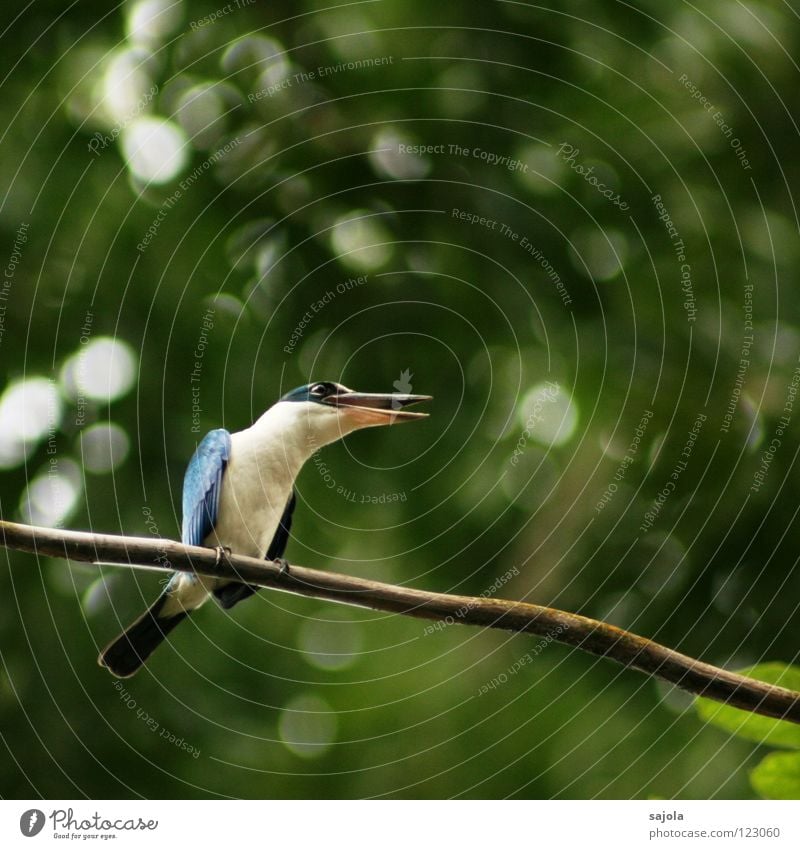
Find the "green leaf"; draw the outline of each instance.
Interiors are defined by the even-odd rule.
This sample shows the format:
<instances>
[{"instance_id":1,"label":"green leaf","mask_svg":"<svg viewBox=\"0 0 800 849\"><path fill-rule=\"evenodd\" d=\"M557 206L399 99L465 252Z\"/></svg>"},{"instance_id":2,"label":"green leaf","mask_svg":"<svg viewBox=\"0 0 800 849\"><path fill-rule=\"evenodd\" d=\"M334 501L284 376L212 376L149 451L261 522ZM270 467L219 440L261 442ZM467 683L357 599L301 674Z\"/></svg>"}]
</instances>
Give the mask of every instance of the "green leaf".
<instances>
[{"instance_id":1,"label":"green leaf","mask_svg":"<svg viewBox=\"0 0 800 849\"><path fill-rule=\"evenodd\" d=\"M751 785L764 798L768 799L793 800L800 799L800 753L775 753L766 756L750 774Z\"/></svg>"},{"instance_id":2,"label":"green leaf","mask_svg":"<svg viewBox=\"0 0 800 849\"><path fill-rule=\"evenodd\" d=\"M783 748L800 749L800 725L784 721L769 718L703 698L698 698L696 702L697 711L702 719L742 738L756 742ZM794 690L800 691L800 667L788 665L778 662L770 662L739 670L739 674Z\"/></svg>"}]
</instances>

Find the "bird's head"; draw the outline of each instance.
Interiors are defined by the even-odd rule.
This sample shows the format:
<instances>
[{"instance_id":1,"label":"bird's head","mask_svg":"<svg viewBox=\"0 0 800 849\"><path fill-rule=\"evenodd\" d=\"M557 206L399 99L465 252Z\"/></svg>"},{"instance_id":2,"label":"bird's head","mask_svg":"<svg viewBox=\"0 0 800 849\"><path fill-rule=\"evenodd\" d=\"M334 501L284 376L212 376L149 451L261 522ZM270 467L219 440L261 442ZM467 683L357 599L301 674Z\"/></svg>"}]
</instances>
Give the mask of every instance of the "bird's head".
<instances>
[{"instance_id":1,"label":"bird's head","mask_svg":"<svg viewBox=\"0 0 800 849\"><path fill-rule=\"evenodd\" d=\"M297 422L297 426L305 430L307 437L319 446L333 442L354 431L362 428L394 424L428 417L426 413L407 411L405 407L422 401L431 400L431 396L391 393L386 394L357 392L335 382L321 381L299 387L284 395L279 402L283 414L287 415Z\"/></svg>"}]
</instances>

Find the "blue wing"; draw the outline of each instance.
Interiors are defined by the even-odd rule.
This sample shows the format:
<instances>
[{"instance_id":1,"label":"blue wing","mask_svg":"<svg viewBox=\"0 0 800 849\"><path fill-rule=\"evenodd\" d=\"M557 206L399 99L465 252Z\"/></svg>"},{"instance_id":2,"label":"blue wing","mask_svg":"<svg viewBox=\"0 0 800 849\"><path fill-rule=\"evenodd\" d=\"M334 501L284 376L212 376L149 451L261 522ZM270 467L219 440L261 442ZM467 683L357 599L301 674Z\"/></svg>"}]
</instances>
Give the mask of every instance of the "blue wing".
<instances>
[{"instance_id":1,"label":"blue wing","mask_svg":"<svg viewBox=\"0 0 800 849\"><path fill-rule=\"evenodd\" d=\"M204 540L214 527L217 519L222 481L230 455L231 441L231 434L226 429L217 429L209 432L198 446L188 466L184 480L183 495L183 509L182 542L187 545L202 545Z\"/></svg>"},{"instance_id":2,"label":"blue wing","mask_svg":"<svg viewBox=\"0 0 800 849\"><path fill-rule=\"evenodd\" d=\"M272 541L266 555L266 560L276 560L283 556L289 540L293 514L296 502L296 494L294 490L287 503ZM232 583L214 589L214 595L219 603L223 608L228 609L258 591L260 587L238 583Z\"/></svg>"}]
</instances>

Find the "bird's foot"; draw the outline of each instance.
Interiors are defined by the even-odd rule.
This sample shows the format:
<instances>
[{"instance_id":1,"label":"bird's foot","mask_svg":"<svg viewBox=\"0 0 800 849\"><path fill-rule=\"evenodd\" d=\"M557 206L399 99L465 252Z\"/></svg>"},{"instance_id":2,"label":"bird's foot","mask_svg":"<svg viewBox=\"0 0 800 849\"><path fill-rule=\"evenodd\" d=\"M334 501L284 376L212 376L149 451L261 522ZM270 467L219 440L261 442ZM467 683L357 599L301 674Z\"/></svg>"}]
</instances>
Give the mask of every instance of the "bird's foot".
<instances>
[{"instance_id":1,"label":"bird's foot","mask_svg":"<svg viewBox=\"0 0 800 849\"><path fill-rule=\"evenodd\" d=\"M215 548L216 554L215 568L218 568L222 562L228 558L232 553L231 548L224 546L218 546Z\"/></svg>"},{"instance_id":2,"label":"bird's foot","mask_svg":"<svg viewBox=\"0 0 800 849\"><path fill-rule=\"evenodd\" d=\"M280 573L281 577L289 576L290 570L290 565L288 561L282 557L278 557L273 562L277 563L280 567Z\"/></svg>"}]
</instances>

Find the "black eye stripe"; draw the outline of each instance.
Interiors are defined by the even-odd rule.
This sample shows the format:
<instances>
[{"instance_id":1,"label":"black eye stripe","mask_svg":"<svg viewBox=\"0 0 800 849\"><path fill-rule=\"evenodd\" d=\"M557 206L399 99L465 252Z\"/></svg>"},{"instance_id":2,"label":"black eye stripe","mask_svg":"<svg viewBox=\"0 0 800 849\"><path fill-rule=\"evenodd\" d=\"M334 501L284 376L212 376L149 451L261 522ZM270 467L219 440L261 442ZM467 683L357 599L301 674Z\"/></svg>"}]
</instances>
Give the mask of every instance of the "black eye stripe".
<instances>
[{"instance_id":1,"label":"black eye stripe","mask_svg":"<svg viewBox=\"0 0 800 849\"><path fill-rule=\"evenodd\" d=\"M294 402L305 401L311 401L316 402L323 401L329 396L335 395L340 392L347 391L345 387L333 382L323 381L313 383L310 382L287 393L279 400L284 401Z\"/></svg>"}]
</instances>

